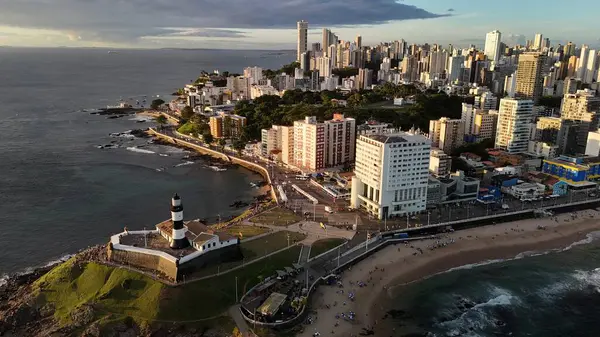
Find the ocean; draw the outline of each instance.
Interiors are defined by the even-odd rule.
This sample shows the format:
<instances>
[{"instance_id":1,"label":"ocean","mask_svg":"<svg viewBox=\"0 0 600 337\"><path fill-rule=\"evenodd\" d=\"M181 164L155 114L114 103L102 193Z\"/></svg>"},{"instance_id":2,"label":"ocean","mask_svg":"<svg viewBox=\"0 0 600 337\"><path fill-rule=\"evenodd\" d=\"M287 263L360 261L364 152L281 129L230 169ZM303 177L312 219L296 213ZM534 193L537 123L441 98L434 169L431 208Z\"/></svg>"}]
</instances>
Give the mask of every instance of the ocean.
<instances>
[{"instance_id":1,"label":"ocean","mask_svg":"<svg viewBox=\"0 0 600 337\"><path fill-rule=\"evenodd\" d=\"M250 182L261 180L260 176L241 168L220 172L211 171L202 162L190 163L184 158L188 153L176 148L151 144L145 139L110 134L155 125L151 121L140 123L133 117L114 119L90 114L89 110L116 104L119 99L143 100L146 95L147 105L158 95L168 102L171 93L197 77L201 71L220 70L241 73L246 66L277 68L293 60L296 54L286 53L282 55L267 51L182 50L121 50L109 54L103 49L72 49L0 48L0 280L8 274L40 266L91 245L105 243L111 234L122 231L125 226L131 229L149 228L170 216L169 205L171 196L178 192L183 198L185 219L201 218L216 221L219 216L225 218L241 211L228 207L236 200L250 201L258 192L250 187ZM98 145L119 144L119 148L99 149Z\"/></svg>"},{"instance_id":2,"label":"ocean","mask_svg":"<svg viewBox=\"0 0 600 337\"><path fill-rule=\"evenodd\" d=\"M586 245L577 245L563 251L524 257L520 256L511 260L465 267L435 276L403 288L394 300L387 325L394 325L396 336L423 336L432 337L453 336L476 337L508 336L551 337L567 336L572 337L600 337L600 326L598 322L600 311L600 245L596 242Z\"/></svg>"}]
</instances>

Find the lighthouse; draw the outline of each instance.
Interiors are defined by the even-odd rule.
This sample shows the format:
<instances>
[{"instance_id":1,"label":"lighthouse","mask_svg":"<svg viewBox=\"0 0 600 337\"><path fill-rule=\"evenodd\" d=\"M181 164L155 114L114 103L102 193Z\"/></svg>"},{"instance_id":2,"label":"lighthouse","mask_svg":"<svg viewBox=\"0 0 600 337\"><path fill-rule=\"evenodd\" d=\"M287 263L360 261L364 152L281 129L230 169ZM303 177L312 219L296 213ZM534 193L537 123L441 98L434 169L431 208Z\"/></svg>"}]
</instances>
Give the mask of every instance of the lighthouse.
<instances>
[{"instance_id":1,"label":"lighthouse","mask_svg":"<svg viewBox=\"0 0 600 337\"><path fill-rule=\"evenodd\" d=\"M171 217L173 224L172 236L172 240L170 246L173 249L180 249L185 248L189 246L189 242L185 235L185 230L183 224L183 208L182 204L181 199L176 193L172 198L171 207Z\"/></svg>"}]
</instances>

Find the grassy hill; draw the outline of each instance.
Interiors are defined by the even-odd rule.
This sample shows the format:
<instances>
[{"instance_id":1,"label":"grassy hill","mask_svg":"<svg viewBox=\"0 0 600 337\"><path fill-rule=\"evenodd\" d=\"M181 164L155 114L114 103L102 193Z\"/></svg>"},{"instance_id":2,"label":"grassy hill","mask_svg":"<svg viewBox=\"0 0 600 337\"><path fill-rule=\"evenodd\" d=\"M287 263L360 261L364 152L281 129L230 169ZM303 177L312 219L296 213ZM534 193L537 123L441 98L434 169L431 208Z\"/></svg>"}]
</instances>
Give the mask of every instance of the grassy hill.
<instances>
[{"instance_id":1,"label":"grassy hill","mask_svg":"<svg viewBox=\"0 0 600 337\"><path fill-rule=\"evenodd\" d=\"M264 278L274 274L275 270L288 266L297 261L300 251L299 247L295 246L287 250L230 273L176 287L167 286L146 276L126 269L103 265L95 262L77 263L72 259L54 268L35 282L31 287L37 307L51 306L54 318L60 326L76 326L81 332L94 323L101 329L122 322L135 322L138 327L146 327L154 323L195 325L212 324L217 320L219 326L226 326L220 317L226 314L227 309L236 302L236 277L238 285L238 298Z\"/></svg>"}]
</instances>

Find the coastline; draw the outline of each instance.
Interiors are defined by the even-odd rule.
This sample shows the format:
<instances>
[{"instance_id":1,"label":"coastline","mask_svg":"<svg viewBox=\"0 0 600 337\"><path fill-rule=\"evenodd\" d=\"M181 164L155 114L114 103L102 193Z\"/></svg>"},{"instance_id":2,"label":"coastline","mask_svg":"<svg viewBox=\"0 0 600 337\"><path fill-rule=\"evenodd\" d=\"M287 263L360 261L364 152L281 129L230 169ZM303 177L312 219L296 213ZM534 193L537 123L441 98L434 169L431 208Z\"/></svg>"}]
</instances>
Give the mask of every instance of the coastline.
<instances>
[{"instance_id":1,"label":"coastline","mask_svg":"<svg viewBox=\"0 0 600 337\"><path fill-rule=\"evenodd\" d=\"M562 214L552 218L532 219L473 228L448 234L443 234L439 241L448 245L430 251L429 246L437 243L435 239L411 242L407 245L401 243L389 246L374 254L342 273L343 294L337 293L340 289L336 287L320 286L312 300L311 305L318 319L298 336L309 336L316 332L334 336L352 336L364 328L375 331L375 335L390 335L394 333L393 326L386 326L386 313L392 304L391 300L403 291L404 286L443 273L459 268L470 268L485 264L520 258L532 255L561 251L577 243L589 243L588 234L600 230L600 212L592 209L577 212L577 218L571 219L571 213ZM356 315L355 322L350 322L335 318L336 313L354 311ZM354 292L355 301L348 300L347 292ZM365 287L357 287L358 282L366 283ZM338 301L337 307L331 306ZM541 225L546 229L537 229ZM337 321L339 326L335 327Z\"/></svg>"}]
</instances>

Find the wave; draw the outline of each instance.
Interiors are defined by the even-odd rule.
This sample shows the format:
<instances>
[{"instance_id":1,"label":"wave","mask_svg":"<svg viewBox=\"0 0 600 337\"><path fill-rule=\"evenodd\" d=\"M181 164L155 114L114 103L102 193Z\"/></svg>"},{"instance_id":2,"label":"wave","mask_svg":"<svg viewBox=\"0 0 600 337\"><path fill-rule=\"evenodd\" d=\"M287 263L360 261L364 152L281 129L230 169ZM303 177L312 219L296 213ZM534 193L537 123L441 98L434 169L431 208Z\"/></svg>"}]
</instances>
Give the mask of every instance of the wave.
<instances>
[{"instance_id":1,"label":"wave","mask_svg":"<svg viewBox=\"0 0 600 337\"><path fill-rule=\"evenodd\" d=\"M5 285L8 281L9 279L9 275L5 274L1 275L0 276L0 288Z\"/></svg>"},{"instance_id":2,"label":"wave","mask_svg":"<svg viewBox=\"0 0 600 337\"><path fill-rule=\"evenodd\" d=\"M137 115L134 117L127 120L133 121L146 122L150 122L154 121L154 117L149 116Z\"/></svg>"},{"instance_id":3,"label":"wave","mask_svg":"<svg viewBox=\"0 0 600 337\"><path fill-rule=\"evenodd\" d=\"M171 146L166 146L167 148L166 152L170 154L187 154L192 153L188 150L187 150Z\"/></svg>"},{"instance_id":4,"label":"wave","mask_svg":"<svg viewBox=\"0 0 600 337\"><path fill-rule=\"evenodd\" d=\"M191 161L187 161L176 165L173 166L175 167L179 167L191 165L195 164L195 162Z\"/></svg>"},{"instance_id":5,"label":"wave","mask_svg":"<svg viewBox=\"0 0 600 337\"><path fill-rule=\"evenodd\" d=\"M491 298L476 304L466 309L458 309L462 311L458 317L437 323L437 327L445 329L447 336L479 336L476 331L480 331L489 327L496 327L500 323L495 317L493 311L493 307L507 307L519 304L520 299L507 290L499 287L492 287L490 291ZM462 298L459 302L468 303L474 303L472 300Z\"/></svg>"},{"instance_id":6,"label":"wave","mask_svg":"<svg viewBox=\"0 0 600 337\"><path fill-rule=\"evenodd\" d=\"M14 275L19 276L27 275L28 274L33 273L36 269L43 268L51 267L64 262L68 260L76 254L67 254L57 259L52 260L42 265L35 267L26 267L23 271L15 273ZM0 287L4 286L8 282L12 275L6 274L2 274L0 277Z\"/></svg>"},{"instance_id":7,"label":"wave","mask_svg":"<svg viewBox=\"0 0 600 337\"><path fill-rule=\"evenodd\" d=\"M594 231L596 232L591 232L586 235L586 238L579 241L573 243L561 250L562 251L566 251L571 249L574 247L581 245L589 244L598 239L600 239L600 231Z\"/></svg>"},{"instance_id":8,"label":"wave","mask_svg":"<svg viewBox=\"0 0 600 337\"><path fill-rule=\"evenodd\" d=\"M596 269L588 271L577 270L572 276L577 280L584 285L590 286L594 286L599 293L600 291L600 268L596 268Z\"/></svg>"},{"instance_id":9,"label":"wave","mask_svg":"<svg viewBox=\"0 0 600 337\"><path fill-rule=\"evenodd\" d=\"M139 153L150 154L155 154L155 152L153 151L148 150L139 148L134 146L135 147L127 147L127 150L130 151Z\"/></svg>"},{"instance_id":10,"label":"wave","mask_svg":"<svg viewBox=\"0 0 600 337\"><path fill-rule=\"evenodd\" d=\"M120 132L110 133L109 136L113 138L121 138L132 139L136 138L132 133L131 135L132 130L126 130L128 131Z\"/></svg>"}]
</instances>

